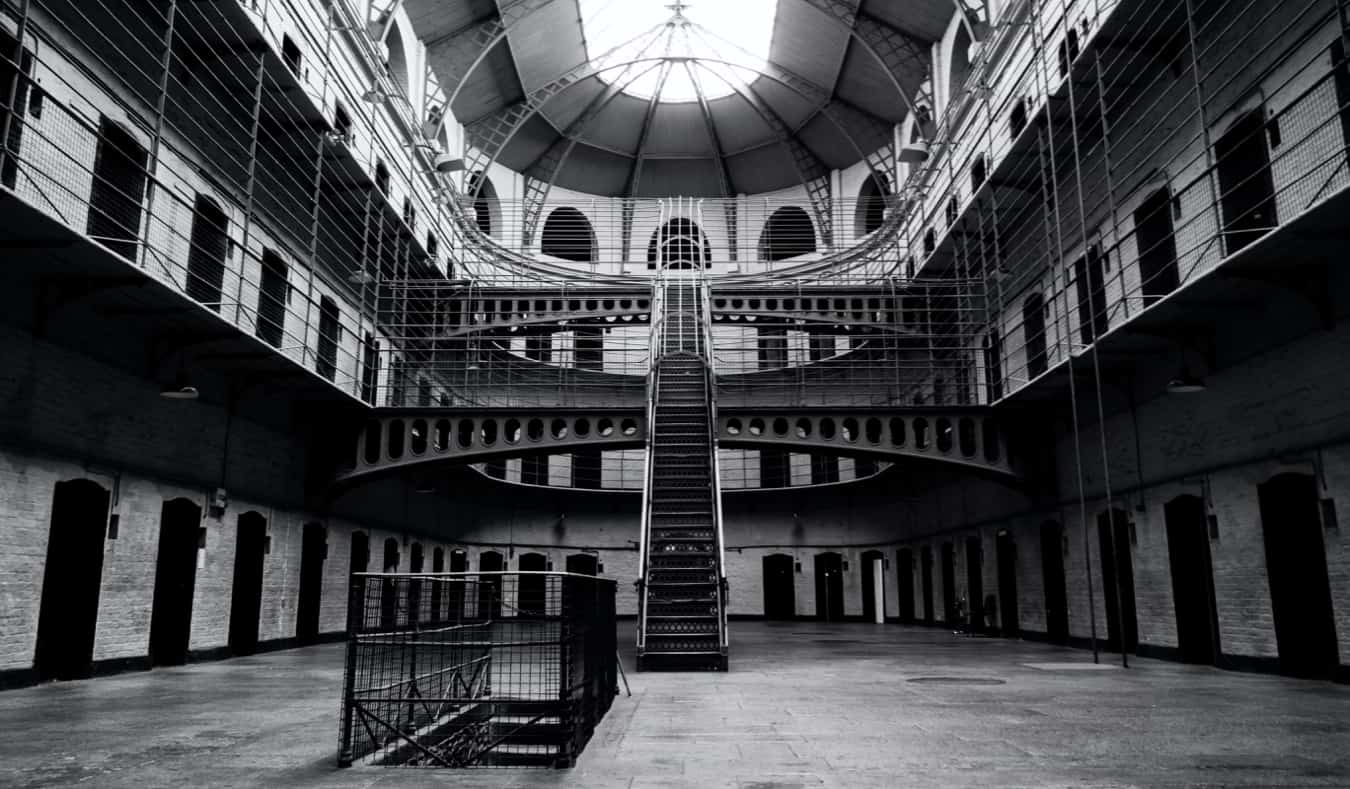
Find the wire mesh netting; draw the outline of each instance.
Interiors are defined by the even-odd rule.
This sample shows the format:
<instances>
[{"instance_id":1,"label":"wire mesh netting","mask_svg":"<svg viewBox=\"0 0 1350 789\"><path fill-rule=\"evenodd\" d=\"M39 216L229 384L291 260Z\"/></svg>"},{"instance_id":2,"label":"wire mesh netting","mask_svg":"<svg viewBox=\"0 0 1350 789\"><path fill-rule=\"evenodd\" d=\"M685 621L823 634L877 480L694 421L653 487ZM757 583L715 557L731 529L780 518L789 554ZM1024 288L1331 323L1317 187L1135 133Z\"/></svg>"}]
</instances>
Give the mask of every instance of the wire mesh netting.
<instances>
[{"instance_id":1,"label":"wire mesh netting","mask_svg":"<svg viewBox=\"0 0 1350 789\"><path fill-rule=\"evenodd\" d=\"M420 574L353 574L350 593L349 624L338 763L453 768L476 767L571 767L612 702L617 688L614 582L606 578L542 571Z\"/></svg>"}]
</instances>

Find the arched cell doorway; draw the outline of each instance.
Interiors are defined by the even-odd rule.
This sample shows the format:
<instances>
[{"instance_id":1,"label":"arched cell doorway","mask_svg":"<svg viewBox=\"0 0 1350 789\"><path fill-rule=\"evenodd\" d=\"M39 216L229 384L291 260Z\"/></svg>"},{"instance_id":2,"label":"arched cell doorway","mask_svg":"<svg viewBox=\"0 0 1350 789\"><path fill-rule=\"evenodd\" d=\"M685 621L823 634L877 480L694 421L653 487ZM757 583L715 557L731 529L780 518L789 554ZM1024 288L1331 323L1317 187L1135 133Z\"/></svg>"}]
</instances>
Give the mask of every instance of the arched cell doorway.
<instances>
[{"instance_id":1,"label":"arched cell doorway","mask_svg":"<svg viewBox=\"0 0 1350 789\"><path fill-rule=\"evenodd\" d=\"M462 576L451 580L447 590L447 620L454 622L460 621L465 615L464 604L467 594L466 590L471 588L471 579L467 576ZM468 555L466 551L459 549L451 550L449 562L449 573L468 573Z\"/></svg>"},{"instance_id":2,"label":"arched cell doorway","mask_svg":"<svg viewBox=\"0 0 1350 789\"><path fill-rule=\"evenodd\" d=\"M890 179L883 173L873 171L864 181L859 191L855 209L854 226L855 235L860 237L876 231L883 225L888 201L891 194Z\"/></svg>"},{"instance_id":3,"label":"arched cell doorway","mask_svg":"<svg viewBox=\"0 0 1350 789\"><path fill-rule=\"evenodd\" d=\"M547 576L526 574L547 571L547 557L543 554L531 552L521 554L518 561L519 570L523 573L519 576L518 589L518 596L515 615L524 618L538 619L543 617L547 601Z\"/></svg>"},{"instance_id":4,"label":"arched cell doorway","mask_svg":"<svg viewBox=\"0 0 1350 789\"><path fill-rule=\"evenodd\" d=\"M1099 514L1097 518L1103 589L1103 600L1105 605L1108 631L1107 650L1134 652L1137 648L1138 632L1129 521L1126 512L1113 509Z\"/></svg>"},{"instance_id":5,"label":"arched cell doorway","mask_svg":"<svg viewBox=\"0 0 1350 789\"><path fill-rule=\"evenodd\" d=\"M324 568L327 552L327 529L320 523L308 523L303 526L301 559L297 606L297 625L296 634L300 642L306 644L316 642L319 632Z\"/></svg>"},{"instance_id":6,"label":"arched cell doorway","mask_svg":"<svg viewBox=\"0 0 1350 789\"><path fill-rule=\"evenodd\" d=\"M201 508L186 497L166 501L162 506L152 606L149 651L152 665L179 665L185 662L188 656L197 551L201 535Z\"/></svg>"},{"instance_id":7,"label":"arched cell doorway","mask_svg":"<svg viewBox=\"0 0 1350 789\"><path fill-rule=\"evenodd\" d=\"M881 551L869 550L861 555L861 565L862 582L861 586L863 614L865 621L879 623L884 622L885 612L884 577L884 555Z\"/></svg>"},{"instance_id":8,"label":"arched cell doorway","mask_svg":"<svg viewBox=\"0 0 1350 789\"><path fill-rule=\"evenodd\" d=\"M941 546L940 552L944 621L947 625L955 625L961 622L957 602L955 578L955 563L954 548L952 542L944 542Z\"/></svg>"},{"instance_id":9,"label":"arched cell doorway","mask_svg":"<svg viewBox=\"0 0 1350 789\"><path fill-rule=\"evenodd\" d=\"M1283 473L1257 487L1275 633L1281 671L1290 675L1308 677L1332 677L1337 670L1339 660L1316 478L1308 474Z\"/></svg>"},{"instance_id":10,"label":"arched cell doorway","mask_svg":"<svg viewBox=\"0 0 1350 789\"><path fill-rule=\"evenodd\" d=\"M541 236L541 254L576 262L590 262L595 260L597 242L594 231L590 222L580 210L566 205L552 211L545 221Z\"/></svg>"},{"instance_id":11,"label":"arched cell doorway","mask_svg":"<svg viewBox=\"0 0 1350 789\"><path fill-rule=\"evenodd\" d=\"M492 573L498 573L504 569L505 565L503 554L495 551L485 551L480 554L480 572L485 574L479 576L476 589L478 600L478 616L482 619L496 619L502 616L502 576Z\"/></svg>"},{"instance_id":12,"label":"arched cell doorway","mask_svg":"<svg viewBox=\"0 0 1350 789\"><path fill-rule=\"evenodd\" d=\"M979 536L965 538L965 551L967 579L967 604L966 609L969 625L972 632L984 632L989 612L984 597L983 574L983 557L982 542Z\"/></svg>"},{"instance_id":13,"label":"arched cell doorway","mask_svg":"<svg viewBox=\"0 0 1350 789\"><path fill-rule=\"evenodd\" d=\"M255 511L242 513L237 519L228 645L234 655L249 655L256 651L259 639L259 633L267 522L263 515Z\"/></svg>"},{"instance_id":14,"label":"arched cell doorway","mask_svg":"<svg viewBox=\"0 0 1350 789\"><path fill-rule=\"evenodd\" d=\"M195 199L187 262L185 291L193 299L219 312L221 304L223 283L228 246L228 218L218 203L213 199L199 194Z\"/></svg>"},{"instance_id":15,"label":"arched cell doorway","mask_svg":"<svg viewBox=\"0 0 1350 789\"><path fill-rule=\"evenodd\" d=\"M771 214L761 233L758 246L759 258L765 261L779 261L815 252L817 248L815 230L809 215L802 208L795 206L787 206L778 209Z\"/></svg>"},{"instance_id":16,"label":"arched cell doorway","mask_svg":"<svg viewBox=\"0 0 1350 789\"><path fill-rule=\"evenodd\" d=\"M381 578L380 606L381 605L380 625L382 629L392 629L397 626L399 602L398 597L398 586L393 578ZM393 538L387 538L384 542L381 568L383 573L397 573L401 562L400 548L397 540Z\"/></svg>"},{"instance_id":17,"label":"arched cell doorway","mask_svg":"<svg viewBox=\"0 0 1350 789\"><path fill-rule=\"evenodd\" d=\"M1053 643L1065 643L1069 636L1065 564L1064 559L1065 542L1063 528L1058 522L1046 521L1040 525L1040 550L1042 565L1042 577L1047 636Z\"/></svg>"},{"instance_id":18,"label":"arched cell doorway","mask_svg":"<svg viewBox=\"0 0 1350 789\"><path fill-rule=\"evenodd\" d=\"M1276 196L1267 137L1265 105L1261 104L1236 119L1225 133L1214 142L1226 254L1234 254L1278 224Z\"/></svg>"},{"instance_id":19,"label":"arched cell doorway","mask_svg":"<svg viewBox=\"0 0 1350 789\"><path fill-rule=\"evenodd\" d=\"M934 596L933 573L933 554L931 546L923 546L920 553L921 561L921 592L923 609L922 614L924 623L931 626L936 623L936 614Z\"/></svg>"},{"instance_id":20,"label":"arched cell doorway","mask_svg":"<svg viewBox=\"0 0 1350 789\"><path fill-rule=\"evenodd\" d=\"M996 536L996 557L998 588L999 631L1004 637L1016 638L1020 631L1017 573L1018 560L1016 543L1011 530L1003 529Z\"/></svg>"},{"instance_id":21,"label":"arched cell doorway","mask_svg":"<svg viewBox=\"0 0 1350 789\"><path fill-rule=\"evenodd\" d=\"M430 592L429 617L431 622L436 623L442 621L443 611L443 602L445 595L445 582L441 579L436 579L432 584ZM439 574L445 572L445 552L443 548L438 547L433 550L432 565L432 573Z\"/></svg>"},{"instance_id":22,"label":"arched cell doorway","mask_svg":"<svg viewBox=\"0 0 1350 789\"><path fill-rule=\"evenodd\" d=\"M147 153L134 136L116 122L104 117L100 119L98 144L93 171L87 226L88 235L118 255L132 261L136 260L146 184Z\"/></svg>"},{"instance_id":23,"label":"arched cell doorway","mask_svg":"<svg viewBox=\"0 0 1350 789\"><path fill-rule=\"evenodd\" d=\"M844 616L843 579L843 559L841 554L832 551L815 555L814 562L817 618L824 621L841 621Z\"/></svg>"},{"instance_id":24,"label":"arched cell doorway","mask_svg":"<svg viewBox=\"0 0 1350 789\"><path fill-rule=\"evenodd\" d=\"M914 554L911 548L903 548L896 551L896 562L898 597L898 616L901 623L912 624L915 620L915 603Z\"/></svg>"},{"instance_id":25,"label":"arched cell doorway","mask_svg":"<svg viewBox=\"0 0 1350 789\"><path fill-rule=\"evenodd\" d=\"M405 97L411 97L408 63L401 30L397 25L390 25L385 39L388 55L386 62L386 71L396 87L396 93Z\"/></svg>"},{"instance_id":26,"label":"arched cell doorway","mask_svg":"<svg viewBox=\"0 0 1350 789\"><path fill-rule=\"evenodd\" d=\"M594 576L598 575L598 556L591 554L573 554L566 557L566 572L571 573Z\"/></svg>"},{"instance_id":27,"label":"arched cell doorway","mask_svg":"<svg viewBox=\"0 0 1350 789\"><path fill-rule=\"evenodd\" d=\"M36 645L35 668L39 680L84 678L91 673L100 594L105 532L108 516L109 492L97 483L86 478L57 483L55 487L43 580Z\"/></svg>"},{"instance_id":28,"label":"arched cell doorway","mask_svg":"<svg viewBox=\"0 0 1350 789\"><path fill-rule=\"evenodd\" d=\"M680 216L670 220L652 234L648 244L647 268L654 269L660 264L663 268L681 270L706 268L712 259L711 246L700 226L692 220Z\"/></svg>"},{"instance_id":29,"label":"arched cell doorway","mask_svg":"<svg viewBox=\"0 0 1350 789\"><path fill-rule=\"evenodd\" d=\"M764 609L765 618L771 620L787 620L795 618L795 561L792 556L784 554L769 554L762 558Z\"/></svg>"},{"instance_id":30,"label":"arched cell doorway","mask_svg":"<svg viewBox=\"0 0 1350 789\"><path fill-rule=\"evenodd\" d=\"M422 619L423 586L424 582L422 578L415 577L409 579L407 585L407 621L410 626ZM415 542L411 545L410 552L409 572L413 574L419 574L424 572L425 566L424 548L420 542Z\"/></svg>"},{"instance_id":31,"label":"arched cell doorway","mask_svg":"<svg viewBox=\"0 0 1350 789\"><path fill-rule=\"evenodd\" d=\"M1178 642L1183 660L1190 663L1213 664L1217 662L1219 647L1216 603L1206 514L1203 501L1198 496L1184 495L1175 498L1165 504L1164 509Z\"/></svg>"}]
</instances>

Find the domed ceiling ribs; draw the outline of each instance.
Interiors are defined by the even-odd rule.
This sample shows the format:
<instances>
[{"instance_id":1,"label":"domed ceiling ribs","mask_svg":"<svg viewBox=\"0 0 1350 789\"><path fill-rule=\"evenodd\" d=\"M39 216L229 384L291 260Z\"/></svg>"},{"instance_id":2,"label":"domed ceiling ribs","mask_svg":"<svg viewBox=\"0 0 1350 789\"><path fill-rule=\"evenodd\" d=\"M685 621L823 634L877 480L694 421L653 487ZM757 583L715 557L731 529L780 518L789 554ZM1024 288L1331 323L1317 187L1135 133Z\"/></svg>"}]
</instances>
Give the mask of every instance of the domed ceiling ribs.
<instances>
[{"instance_id":1,"label":"domed ceiling ribs","mask_svg":"<svg viewBox=\"0 0 1350 789\"><path fill-rule=\"evenodd\" d=\"M717 132L701 81L691 63L685 62L684 67L689 78L694 87L711 147L713 152L720 195L728 198L733 196L725 161L725 152ZM723 204L724 218L728 237L734 239L738 237L736 201L726 200ZM728 247L730 261L736 261L738 244L732 242Z\"/></svg>"}]
</instances>

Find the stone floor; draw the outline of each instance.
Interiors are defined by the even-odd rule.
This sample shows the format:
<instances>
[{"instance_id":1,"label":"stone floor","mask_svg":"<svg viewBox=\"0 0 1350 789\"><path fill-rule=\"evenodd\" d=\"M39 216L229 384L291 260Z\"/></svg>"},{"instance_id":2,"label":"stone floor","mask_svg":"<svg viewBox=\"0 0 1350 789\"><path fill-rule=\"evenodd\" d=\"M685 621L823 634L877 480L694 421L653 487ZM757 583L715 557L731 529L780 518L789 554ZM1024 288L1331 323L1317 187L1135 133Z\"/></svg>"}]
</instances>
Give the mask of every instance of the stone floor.
<instances>
[{"instance_id":1,"label":"stone floor","mask_svg":"<svg viewBox=\"0 0 1350 789\"><path fill-rule=\"evenodd\" d=\"M1350 687L1136 659L1129 670L1091 667L1089 653L1020 642L958 637L939 630L856 624L735 623L730 674L633 674L631 647L624 655L634 696L620 696L574 770L461 771L334 766L342 646L336 645L0 693L0 786L251 786L672 787L782 789L787 787L1050 786L1350 786ZM627 643L631 623L620 624Z\"/></svg>"}]
</instances>

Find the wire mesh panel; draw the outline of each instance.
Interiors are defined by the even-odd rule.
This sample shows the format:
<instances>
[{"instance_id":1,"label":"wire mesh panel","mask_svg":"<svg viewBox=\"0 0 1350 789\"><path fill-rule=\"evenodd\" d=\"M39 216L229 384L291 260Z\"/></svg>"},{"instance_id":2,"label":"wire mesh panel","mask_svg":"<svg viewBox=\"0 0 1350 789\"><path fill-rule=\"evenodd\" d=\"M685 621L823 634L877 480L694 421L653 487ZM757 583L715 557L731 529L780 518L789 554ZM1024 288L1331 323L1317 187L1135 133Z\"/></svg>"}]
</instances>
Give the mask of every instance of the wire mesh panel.
<instances>
[{"instance_id":1,"label":"wire mesh panel","mask_svg":"<svg viewBox=\"0 0 1350 789\"><path fill-rule=\"evenodd\" d=\"M572 765L612 702L617 685L614 581L587 576L543 571L422 574L353 574L349 602L349 626L338 764L440 767L564 767Z\"/></svg>"}]
</instances>

